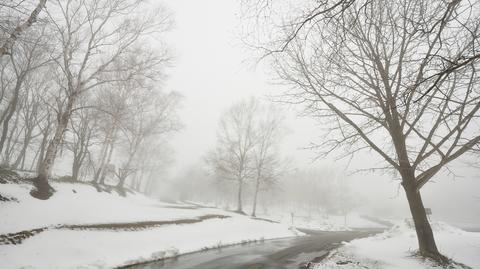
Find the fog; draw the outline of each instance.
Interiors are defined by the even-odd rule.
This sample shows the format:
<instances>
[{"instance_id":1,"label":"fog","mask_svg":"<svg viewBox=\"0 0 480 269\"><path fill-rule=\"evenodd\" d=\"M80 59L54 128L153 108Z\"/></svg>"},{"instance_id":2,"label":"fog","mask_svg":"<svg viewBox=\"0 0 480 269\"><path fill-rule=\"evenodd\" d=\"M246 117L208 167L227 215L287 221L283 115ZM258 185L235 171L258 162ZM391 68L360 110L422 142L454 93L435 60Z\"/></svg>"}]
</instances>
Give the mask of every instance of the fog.
<instances>
[{"instance_id":1,"label":"fog","mask_svg":"<svg viewBox=\"0 0 480 269\"><path fill-rule=\"evenodd\" d=\"M269 68L262 62L258 64L253 53L243 45L238 32L242 23L239 13L239 1L229 0L190 1L180 0L167 3L167 7L175 13L175 27L168 37L176 55L175 66L170 72L166 87L180 91L184 98L180 115L185 128L173 137L172 146L175 150L174 166L168 172L168 182L181 177L192 167L205 166L204 158L207 151L213 147L216 137L216 131L220 117L232 104L240 99L252 96L267 100L274 100L273 96L281 94L283 86L274 84ZM335 171L348 177L348 184L354 193L363 198L366 203L360 210L388 217L408 217L408 206L400 185L398 175L369 172L357 172L357 170L373 168L382 162L374 152L363 152L355 155L353 159L337 160L335 154L318 159L314 151L307 149L311 143L321 141L324 134L323 126L311 119L300 115L302 111L287 104L276 104L283 108L288 115L287 125L289 131L282 143L282 154L291 158L296 168L303 171L320 170ZM444 172L436 176L423 191L426 206L431 208L435 218L462 223L475 223L480 221L479 193L480 186L478 169L471 166L478 160L469 156L450 165L451 172ZM175 188L169 187L165 193L176 192Z\"/></svg>"},{"instance_id":2,"label":"fog","mask_svg":"<svg viewBox=\"0 0 480 269\"><path fill-rule=\"evenodd\" d=\"M0 268L167 268L171 269L254 268L296 269L329 268L480 268L480 7L480 1L408 0L397 1L367 0L174 0L12 0L0 2L0 223Z\"/></svg>"}]
</instances>

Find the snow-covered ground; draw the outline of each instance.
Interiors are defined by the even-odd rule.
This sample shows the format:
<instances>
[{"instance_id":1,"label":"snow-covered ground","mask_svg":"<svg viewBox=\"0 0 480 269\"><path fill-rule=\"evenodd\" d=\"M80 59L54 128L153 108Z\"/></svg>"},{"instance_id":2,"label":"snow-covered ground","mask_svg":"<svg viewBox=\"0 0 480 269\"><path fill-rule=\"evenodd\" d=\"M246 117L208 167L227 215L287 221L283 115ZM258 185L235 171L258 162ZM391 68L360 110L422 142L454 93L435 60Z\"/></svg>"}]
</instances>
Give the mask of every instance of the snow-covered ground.
<instances>
[{"instance_id":1,"label":"snow-covered ground","mask_svg":"<svg viewBox=\"0 0 480 269\"><path fill-rule=\"evenodd\" d=\"M129 194L126 198L114 193L97 192L92 186L79 184L56 183L52 185L57 191L50 200L40 201L30 197L31 184L0 184L0 195L7 197L15 197L18 201L0 202L0 235L39 228L49 227L44 231L26 239L20 245L0 244L0 254L1 268L109 268L144 261L168 257L209 248L252 241L302 235L287 225L258 220L245 216L213 208L198 207L187 204L170 204L151 199L140 194ZM197 219L209 215L227 216L223 218L212 218L193 223L161 225L133 230L125 229L70 229L59 226L64 225L119 223L130 223L146 221L164 221Z\"/></svg>"},{"instance_id":2,"label":"snow-covered ground","mask_svg":"<svg viewBox=\"0 0 480 269\"><path fill-rule=\"evenodd\" d=\"M432 263L416 256L415 252L418 247L416 236L414 230L409 222L405 221L385 232L372 237L354 240L348 243L344 243L343 246L334 251L325 259L314 267L315 269L338 268L346 269L361 268L384 268L395 269L410 268L414 269L419 268L440 268ZM437 245L441 253L457 262L473 268L480 268L480 233L467 232L451 226L442 222L433 222L432 227L434 231Z\"/></svg>"}]
</instances>

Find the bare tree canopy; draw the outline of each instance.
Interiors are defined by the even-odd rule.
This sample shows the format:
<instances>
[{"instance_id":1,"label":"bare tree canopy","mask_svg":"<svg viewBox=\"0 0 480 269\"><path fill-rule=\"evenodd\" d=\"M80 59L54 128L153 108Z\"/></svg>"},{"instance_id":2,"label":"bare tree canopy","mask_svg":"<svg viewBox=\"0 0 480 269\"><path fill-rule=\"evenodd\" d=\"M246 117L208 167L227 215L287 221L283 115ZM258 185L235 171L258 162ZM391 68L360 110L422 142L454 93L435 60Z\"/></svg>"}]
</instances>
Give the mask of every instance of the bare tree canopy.
<instances>
[{"instance_id":1,"label":"bare tree canopy","mask_svg":"<svg viewBox=\"0 0 480 269\"><path fill-rule=\"evenodd\" d=\"M308 33L310 28L313 24L331 19L336 17L340 17L354 4L356 0L336 0L304 1L300 2L296 1L249 0L248 0L241 0L242 12L242 16L245 21L243 37L244 42L249 46L259 50L262 54L262 58L275 53L284 52L287 48L296 38ZM365 1L364 5L368 5L370 1Z\"/></svg>"},{"instance_id":2,"label":"bare tree canopy","mask_svg":"<svg viewBox=\"0 0 480 269\"><path fill-rule=\"evenodd\" d=\"M386 163L385 169L393 169L400 174L415 222L421 254L443 261L437 249L421 200L420 189L442 169L480 142L480 131L474 122L479 117L480 93L477 88L478 80L479 6L478 2L455 1L351 1L342 3L341 14L335 9L326 8L317 16L304 16L302 20L281 24L284 35L282 48L270 47L276 52L271 59L280 79L293 89L285 95L289 102L302 103L309 114L334 125L327 140L316 148L327 154L343 147L349 155L362 150L369 150L378 154ZM271 44L279 44L275 39Z\"/></svg>"},{"instance_id":3,"label":"bare tree canopy","mask_svg":"<svg viewBox=\"0 0 480 269\"><path fill-rule=\"evenodd\" d=\"M273 185L286 170L279 156L278 148L278 144L282 135L282 124L281 113L273 108L265 105L255 98L251 98L242 100L232 106L221 119L217 133L217 140L215 148L211 151L207 157L207 162L217 178L223 180L230 180L236 182L238 188L237 195L237 211L243 213L243 194L244 184L248 181L254 181L254 191L252 215L255 216L256 212L257 202L260 191Z\"/></svg>"},{"instance_id":4,"label":"bare tree canopy","mask_svg":"<svg viewBox=\"0 0 480 269\"><path fill-rule=\"evenodd\" d=\"M219 178L237 181L238 186L237 199L237 212L243 212L242 194L244 182L251 177L253 172L252 165L253 160L251 155L255 146L255 125L254 121L258 108L257 102L253 98L248 100L244 100L232 106L220 120L219 129L217 135L217 146L207 157L207 161L213 169Z\"/></svg>"},{"instance_id":5,"label":"bare tree canopy","mask_svg":"<svg viewBox=\"0 0 480 269\"><path fill-rule=\"evenodd\" d=\"M140 81L144 79L152 79L151 73L155 72L157 66L164 64L167 59L152 52L144 53L138 47L147 34L157 31L166 31L171 23L167 13L147 14L143 12L142 1L133 0L99 1L78 1L73 0L65 2L57 0L47 14L54 27L55 36L60 46L60 55L56 61L59 74L59 87L64 95L64 100L58 112L58 121L54 136L47 147L44 159L35 182L36 190L32 191L32 195L41 199L48 198L51 194L51 188L48 183L59 147L79 97L100 86L117 82ZM135 54L145 56L136 58L131 55Z\"/></svg>"},{"instance_id":6,"label":"bare tree canopy","mask_svg":"<svg viewBox=\"0 0 480 269\"><path fill-rule=\"evenodd\" d=\"M27 19L23 22L17 26L9 33L7 38L3 42L0 47L0 57L7 54L10 54L13 46L16 41L17 41L18 37L22 34L31 26L36 22L40 13L45 7L47 0L39 0L36 6ZM2 6L5 8L10 8L14 9L17 8L17 5L12 3L13 4L0 4Z\"/></svg>"}]
</instances>

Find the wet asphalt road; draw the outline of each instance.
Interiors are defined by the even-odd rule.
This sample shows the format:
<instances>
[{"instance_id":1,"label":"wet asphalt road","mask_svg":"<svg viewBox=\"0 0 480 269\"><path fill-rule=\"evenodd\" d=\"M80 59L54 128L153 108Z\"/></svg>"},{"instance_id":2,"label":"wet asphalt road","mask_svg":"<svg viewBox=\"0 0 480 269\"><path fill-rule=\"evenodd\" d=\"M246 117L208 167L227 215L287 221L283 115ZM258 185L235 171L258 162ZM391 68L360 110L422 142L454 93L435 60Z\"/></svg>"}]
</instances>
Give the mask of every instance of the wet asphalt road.
<instances>
[{"instance_id":1,"label":"wet asphalt road","mask_svg":"<svg viewBox=\"0 0 480 269\"><path fill-rule=\"evenodd\" d=\"M129 267L136 269L241 269L287 269L307 268L307 263L315 258L319 259L328 254L328 251L334 248L343 241L349 241L354 239L368 236L381 231L376 230L364 231L334 232L326 232L303 230L310 235L301 237L284 239L269 240L259 243L252 243L248 244L231 246L218 249L199 252L178 256L180 257Z\"/></svg>"}]
</instances>

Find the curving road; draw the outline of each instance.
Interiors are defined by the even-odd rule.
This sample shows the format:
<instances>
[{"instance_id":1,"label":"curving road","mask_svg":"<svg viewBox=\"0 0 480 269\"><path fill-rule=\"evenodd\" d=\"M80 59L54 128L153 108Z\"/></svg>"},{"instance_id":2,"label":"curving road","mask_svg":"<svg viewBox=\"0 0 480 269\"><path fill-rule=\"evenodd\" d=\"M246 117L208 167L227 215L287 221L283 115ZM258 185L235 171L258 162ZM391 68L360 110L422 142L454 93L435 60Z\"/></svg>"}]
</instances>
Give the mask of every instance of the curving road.
<instances>
[{"instance_id":1,"label":"curving road","mask_svg":"<svg viewBox=\"0 0 480 269\"><path fill-rule=\"evenodd\" d=\"M237 245L218 249L199 252L178 256L180 257L155 262L131 266L128 268L143 269L248 269L269 269L306 268L309 261L322 259L329 251L334 248L343 241L349 241L356 238L365 237L380 232L379 230L339 232L324 232L308 230L301 230L309 234L308 236L284 239L269 240L259 243L254 243L242 245Z\"/></svg>"}]
</instances>

